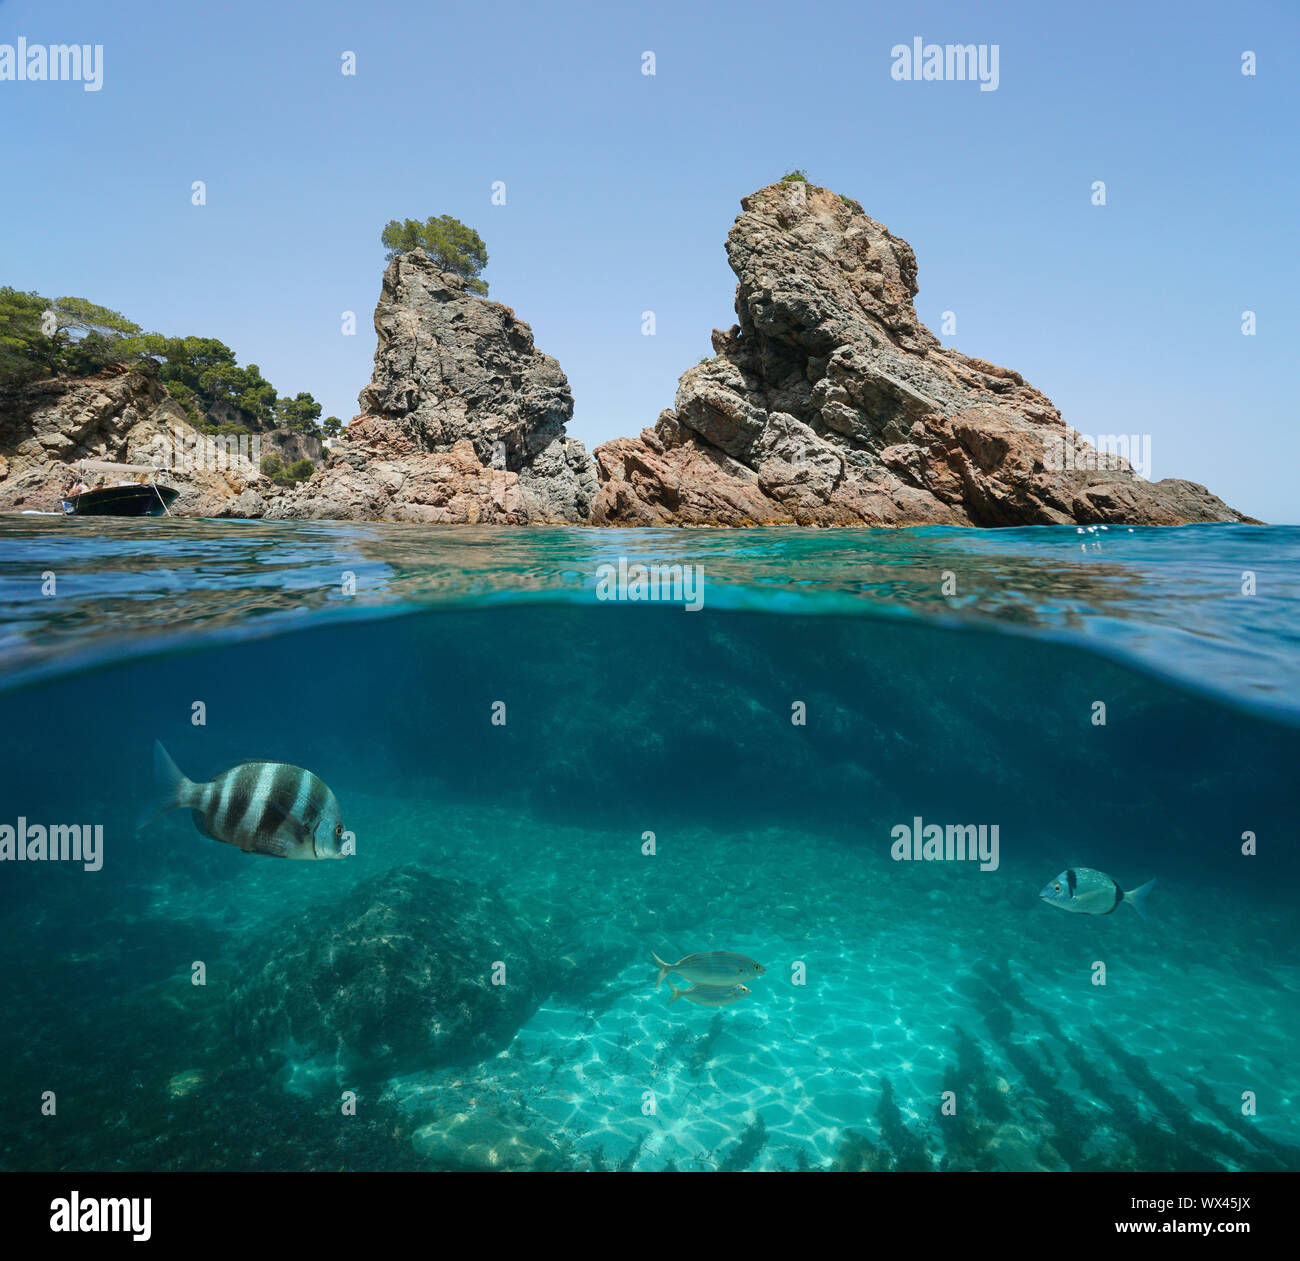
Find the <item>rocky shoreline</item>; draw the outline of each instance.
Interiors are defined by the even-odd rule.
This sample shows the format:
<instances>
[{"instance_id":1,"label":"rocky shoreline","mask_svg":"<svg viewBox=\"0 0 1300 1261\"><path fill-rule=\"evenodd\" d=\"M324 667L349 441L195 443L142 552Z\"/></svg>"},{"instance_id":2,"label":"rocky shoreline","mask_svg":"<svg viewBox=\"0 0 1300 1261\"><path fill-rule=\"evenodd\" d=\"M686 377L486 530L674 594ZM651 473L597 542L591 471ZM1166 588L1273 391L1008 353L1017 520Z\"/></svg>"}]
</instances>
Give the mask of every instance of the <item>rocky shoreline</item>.
<instances>
[{"instance_id":1,"label":"rocky shoreline","mask_svg":"<svg viewBox=\"0 0 1300 1261\"><path fill-rule=\"evenodd\" d=\"M1253 522L1196 483L1178 479L1147 482L1121 457L1095 452L1070 429L1050 400L1014 372L944 347L916 316L917 262L912 249L850 199L802 181L783 181L746 196L726 244L736 281L736 325L713 333L714 356L682 374L673 406L638 437L613 439L593 451L566 434L574 399L558 361L536 349L531 329L509 308L476 295L419 249L396 256L387 267L375 316L377 343L373 380L360 392L360 411L312 478L292 487L274 482L249 458L188 461L167 480L182 492L173 510L182 515L463 524L741 527L772 524L856 526ZM83 379L55 379L0 389L0 510L55 510L72 464L81 457L143 463L165 446L200 450L202 441L160 381L123 365Z\"/></svg>"}]
</instances>

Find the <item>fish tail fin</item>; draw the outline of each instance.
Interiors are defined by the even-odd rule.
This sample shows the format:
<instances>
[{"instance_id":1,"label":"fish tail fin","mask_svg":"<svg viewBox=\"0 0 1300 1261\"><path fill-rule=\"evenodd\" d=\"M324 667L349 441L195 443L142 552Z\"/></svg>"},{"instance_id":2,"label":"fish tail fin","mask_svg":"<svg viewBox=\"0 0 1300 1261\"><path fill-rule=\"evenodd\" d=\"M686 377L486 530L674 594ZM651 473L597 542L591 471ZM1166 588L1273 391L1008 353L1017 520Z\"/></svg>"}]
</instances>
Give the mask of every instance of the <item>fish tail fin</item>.
<instances>
[{"instance_id":1,"label":"fish tail fin","mask_svg":"<svg viewBox=\"0 0 1300 1261\"><path fill-rule=\"evenodd\" d=\"M670 982L670 987L673 996L670 1000L668 1005L671 1005L677 1001L682 995L684 991L678 988Z\"/></svg>"},{"instance_id":2,"label":"fish tail fin","mask_svg":"<svg viewBox=\"0 0 1300 1261\"><path fill-rule=\"evenodd\" d=\"M160 742L154 741L154 776L161 788L160 796L141 814L136 830L142 829L170 810L181 808L189 803L195 785L184 776Z\"/></svg>"},{"instance_id":3,"label":"fish tail fin","mask_svg":"<svg viewBox=\"0 0 1300 1261\"><path fill-rule=\"evenodd\" d=\"M652 951L652 958L659 969L658 975L655 988L659 988L671 970L671 965L662 960L656 953Z\"/></svg>"},{"instance_id":4,"label":"fish tail fin","mask_svg":"<svg viewBox=\"0 0 1300 1261\"><path fill-rule=\"evenodd\" d=\"M1146 907L1146 902L1150 892L1156 882L1154 878L1125 895L1125 900L1131 903L1140 916L1145 920L1149 917Z\"/></svg>"}]
</instances>

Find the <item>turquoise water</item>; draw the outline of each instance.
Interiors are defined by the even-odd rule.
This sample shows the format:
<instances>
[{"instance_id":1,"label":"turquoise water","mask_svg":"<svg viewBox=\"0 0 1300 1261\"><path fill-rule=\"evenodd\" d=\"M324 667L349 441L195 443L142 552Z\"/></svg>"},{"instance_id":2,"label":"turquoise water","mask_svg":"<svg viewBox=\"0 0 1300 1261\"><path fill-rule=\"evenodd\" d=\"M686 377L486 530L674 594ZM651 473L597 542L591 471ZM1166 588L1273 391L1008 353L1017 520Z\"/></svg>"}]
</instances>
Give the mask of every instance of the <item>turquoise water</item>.
<instances>
[{"instance_id":1,"label":"turquoise water","mask_svg":"<svg viewBox=\"0 0 1300 1261\"><path fill-rule=\"evenodd\" d=\"M6 1169L1272 1169L1300 1167L1296 776L1300 730L1300 528L1209 526L1167 529L607 531L0 518L1 822L102 825L102 869L66 862L0 862L1 1164ZM336 793L357 852L343 862L298 863L245 854L201 836L183 810L142 829L155 738L196 781L253 758L286 761L314 770ZM738 951L766 967L740 1002L717 1010L669 1000L650 957ZM1129 889L1155 877L1146 922L1127 905L1108 916L1067 915L1039 900L1039 889L1069 866L1100 868ZM998 865L891 858L896 827L924 823L998 827ZM599 598L600 567L620 561L697 566L703 605Z\"/></svg>"}]
</instances>

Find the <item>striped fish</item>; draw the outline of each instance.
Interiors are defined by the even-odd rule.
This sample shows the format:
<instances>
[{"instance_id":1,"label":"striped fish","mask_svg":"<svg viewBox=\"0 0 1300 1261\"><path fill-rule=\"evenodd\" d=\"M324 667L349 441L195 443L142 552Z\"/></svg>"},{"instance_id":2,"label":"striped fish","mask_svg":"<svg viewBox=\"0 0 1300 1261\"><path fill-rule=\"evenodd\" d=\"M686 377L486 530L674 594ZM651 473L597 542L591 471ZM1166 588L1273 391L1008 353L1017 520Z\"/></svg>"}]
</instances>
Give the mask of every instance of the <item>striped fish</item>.
<instances>
[{"instance_id":1,"label":"striped fish","mask_svg":"<svg viewBox=\"0 0 1300 1261\"><path fill-rule=\"evenodd\" d=\"M740 984L731 986L694 984L686 989L681 989L669 982L673 997L668 1001L670 1006L681 998L697 1005L709 1007L720 1007L735 1004L751 992L749 988Z\"/></svg>"},{"instance_id":2,"label":"striped fish","mask_svg":"<svg viewBox=\"0 0 1300 1261\"><path fill-rule=\"evenodd\" d=\"M196 828L205 836L249 852L294 859L344 858L344 829L339 805L332 791L314 773L285 763L251 762L232 767L207 783L194 783L184 776L159 741L154 744L155 773L166 792L151 818L173 809L190 808Z\"/></svg>"},{"instance_id":3,"label":"striped fish","mask_svg":"<svg viewBox=\"0 0 1300 1261\"><path fill-rule=\"evenodd\" d=\"M727 952L712 952L691 954L674 964L664 960L652 952L652 958L659 970L655 988L660 986L668 975L675 974L695 984L703 986L722 986L738 984L741 980L762 975L766 971L762 965L743 955Z\"/></svg>"}]
</instances>

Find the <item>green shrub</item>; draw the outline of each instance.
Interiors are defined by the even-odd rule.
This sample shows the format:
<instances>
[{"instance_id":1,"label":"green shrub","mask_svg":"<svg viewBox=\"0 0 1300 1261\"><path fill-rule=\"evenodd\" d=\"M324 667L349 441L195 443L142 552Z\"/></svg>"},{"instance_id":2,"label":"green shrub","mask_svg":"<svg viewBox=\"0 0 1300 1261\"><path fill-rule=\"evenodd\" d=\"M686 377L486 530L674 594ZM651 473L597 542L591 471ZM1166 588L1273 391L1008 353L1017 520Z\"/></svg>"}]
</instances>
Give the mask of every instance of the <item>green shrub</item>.
<instances>
[{"instance_id":1,"label":"green shrub","mask_svg":"<svg viewBox=\"0 0 1300 1261\"><path fill-rule=\"evenodd\" d=\"M292 486L311 477L315 471L315 464L309 459L300 459L285 467L279 453L271 452L263 457L260 463L261 472L280 485Z\"/></svg>"},{"instance_id":2,"label":"green shrub","mask_svg":"<svg viewBox=\"0 0 1300 1261\"><path fill-rule=\"evenodd\" d=\"M782 178L780 182L794 182L809 183L805 170L799 169L795 169L786 173Z\"/></svg>"},{"instance_id":3,"label":"green shrub","mask_svg":"<svg viewBox=\"0 0 1300 1261\"><path fill-rule=\"evenodd\" d=\"M50 301L34 291L21 292L7 286L0 287L0 380L23 380L62 375L81 377L92 375L111 363L126 363L162 382L198 430L211 434L240 435L255 427L285 426L299 433L318 434L321 407L307 391L280 398L255 363L239 368L234 351L216 339L193 337L174 338L145 332L119 313L81 298L65 297ZM209 422L201 414L221 405L233 409L247 421Z\"/></svg>"}]
</instances>

